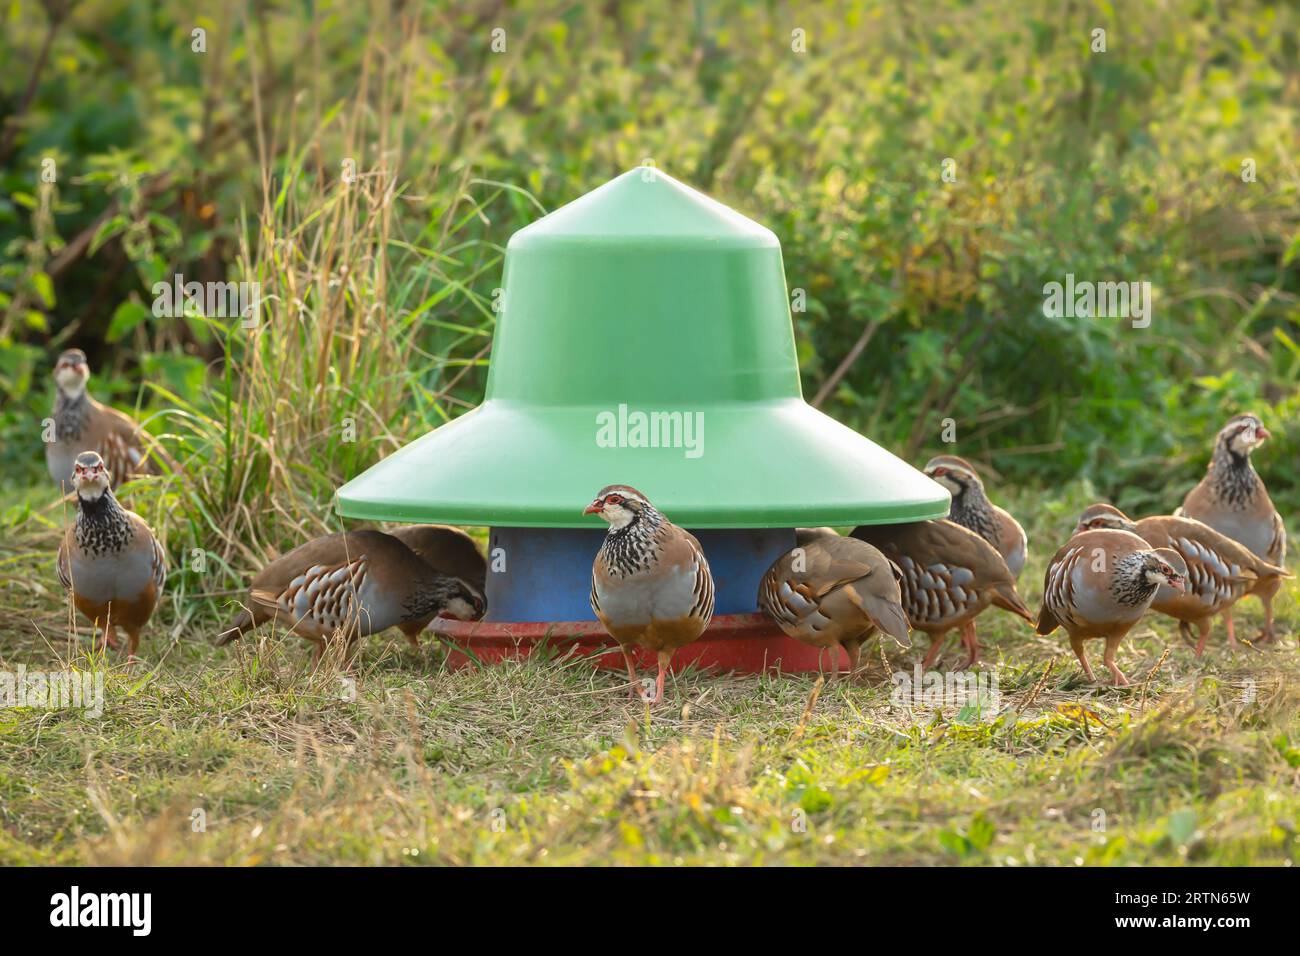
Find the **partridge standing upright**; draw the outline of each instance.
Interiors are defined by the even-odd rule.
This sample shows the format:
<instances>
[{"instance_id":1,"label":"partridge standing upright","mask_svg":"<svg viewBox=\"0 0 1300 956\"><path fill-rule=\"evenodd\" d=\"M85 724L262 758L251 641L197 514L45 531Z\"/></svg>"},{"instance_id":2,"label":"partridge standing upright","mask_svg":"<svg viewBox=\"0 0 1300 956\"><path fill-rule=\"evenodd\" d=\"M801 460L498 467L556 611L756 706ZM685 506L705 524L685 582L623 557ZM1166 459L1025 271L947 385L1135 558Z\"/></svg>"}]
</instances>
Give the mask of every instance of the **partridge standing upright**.
<instances>
[{"instance_id":1,"label":"partridge standing upright","mask_svg":"<svg viewBox=\"0 0 1300 956\"><path fill-rule=\"evenodd\" d=\"M136 513L123 509L111 492L111 476L98 452L86 451L77 456L68 475L76 493L78 513L74 524L66 531L58 552L57 570L63 586L71 591L75 607L102 630L103 644L117 648L116 628L121 627L128 634L128 660L135 661L140 632L151 616L161 594L166 572L166 556L147 524Z\"/></svg>"},{"instance_id":2,"label":"partridge standing upright","mask_svg":"<svg viewBox=\"0 0 1300 956\"><path fill-rule=\"evenodd\" d=\"M855 538L835 535L816 537L776 559L760 581L757 605L775 621L787 635L819 649L819 666L822 649L831 651L832 677L837 677L839 649L843 646L850 660L850 677L858 670L861 645L877 628L888 634L901 646L910 648L909 625L901 603L900 570L874 547Z\"/></svg>"},{"instance_id":3,"label":"partridge standing upright","mask_svg":"<svg viewBox=\"0 0 1300 956\"><path fill-rule=\"evenodd\" d=\"M1115 653L1123 638L1148 609L1162 584L1176 591L1184 590L1186 574L1182 559L1173 549L1153 549L1146 541L1129 531L1102 529L1075 534L1052 558L1045 574L1043 602L1036 628L1037 634L1048 635L1059 626L1066 628L1073 650L1090 682L1096 679L1084 653L1084 639L1101 638L1105 640L1104 661L1118 686L1130 683L1115 662Z\"/></svg>"},{"instance_id":4,"label":"partridge standing upright","mask_svg":"<svg viewBox=\"0 0 1300 956\"><path fill-rule=\"evenodd\" d=\"M1154 548L1168 548L1178 553L1187 567L1186 587L1181 593L1162 585L1152 602L1151 609L1179 620L1179 632L1185 640L1191 640L1191 625L1196 624L1199 634L1196 651L1198 658L1203 652L1214 615L1228 611L1237 600L1258 588L1272 588L1275 579L1292 576L1288 570L1271 565L1259 558L1242 545L1195 519L1175 516L1150 516L1135 522L1114 506L1099 503L1091 506L1082 513L1074 533L1105 528L1129 531L1136 534ZM1229 614L1225 613L1230 647L1236 645Z\"/></svg>"},{"instance_id":5,"label":"partridge standing upright","mask_svg":"<svg viewBox=\"0 0 1300 956\"><path fill-rule=\"evenodd\" d=\"M1286 534L1282 519L1273 504L1262 480L1253 467L1249 456L1270 434L1256 415L1242 414L1230 419L1218 433L1212 457L1205 476L1187 495L1175 515L1197 519L1238 542L1273 566L1284 566L1286 551ZM1251 592L1260 598L1265 612L1265 621L1259 638L1262 643L1275 638L1272 601L1281 583L1280 577L1256 586ZM1224 611L1226 624L1231 628L1231 607Z\"/></svg>"},{"instance_id":6,"label":"partridge standing upright","mask_svg":"<svg viewBox=\"0 0 1300 956\"><path fill-rule=\"evenodd\" d=\"M79 349L71 349L62 353L56 363L54 374L57 391L53 412L54 440L46 444L47 468L51 478L62 491L71 480L74 461L82 451L90 450L99 453L113 479L120 482L139 475L156 473L155 461L146 454L143 434L138 424L124 414L100 403L88 394L86 386L90 374L85 354Z\"/></svg>"},{"instance_id":7,"label":"partridge standing upright","mask_svg":"<svg viewBox=\"0 0 1300 956\"><path fill-rule=\"evenodd\" d=\"M590 599L593 610L605 629L622 647L634 698L638 692L636 668L628 646L634 644L658 653L658 670L654 703L663 699L665 672L675 650L696 640L706 630L714 611L714 583L702 547L693 535L668 521L641 492L627 485L609 485L599 492L583 514L598 514L611 526L594 561Z\"/></svg>"},{"instance_id":8,"label":"partridge standing upright","mask_svg":"<svg viewBox=\"0 0 1300 956\"><path fill-rule=\"evenodd\" d=\"M459 529L444 525L408 525L393 529L387 532L405 544L428 565L440 573L461 579L472 585L481 593L486 589L487 564L474 539Z\"/></svg>"},{"instance_id":9,"label":"partridge standing upright","mask_svg":"<svg viewBox=\"0 0 1300 956\"><path fill-rule=\"evenodd\" d=\"M948 489L953 498L948 519L980 535L1002 555L1014 577L1018 579L1027 558L1027 536L1022 526L1005 510L993 504L987 496L982 480L972 465L962 458L951 455L940 455L931 459L924 467L925 473Z\"/></svg>"},{"instance_id":10,"label":"partridge standing upright","mask_svg":"<svg viewBox=\"0 0 1300 956\"><path fill-rule=\"evenodd\" d=\"M314 643L314 663L319 663L328 639L340 632L348 648L360 636L374 634L396 625L417 648L419 634L433 618L444 614L461 620L476 620L484 611L483 595L467 582L435 571L398 539L379 531L353 531L329 535L309 541L272 562L252 580L249 591L250 606L241 612L231 626L217 636L216 645L225 646L265 622L277 620L298 635Z\"/></svg>"},{"instance_id":11,"label":"partridge standing upright","mask_svg":"<svg viewBox=\"0 0 1300 956\"><path fill-rule=\"evenodd\" d=\"M859 526L851 535L874 545L900 568L903 606L913 629L925 631L933 638L923 666L930 667L942 648L944 635L956 627L969 656L962 669L972 668L979 658L979 644L973 620L991 603L1033 623L1033 616L1016 591L1015 580L1001 555L979 535L946 519L893 525Z\"/></svg>"}]
</instances>

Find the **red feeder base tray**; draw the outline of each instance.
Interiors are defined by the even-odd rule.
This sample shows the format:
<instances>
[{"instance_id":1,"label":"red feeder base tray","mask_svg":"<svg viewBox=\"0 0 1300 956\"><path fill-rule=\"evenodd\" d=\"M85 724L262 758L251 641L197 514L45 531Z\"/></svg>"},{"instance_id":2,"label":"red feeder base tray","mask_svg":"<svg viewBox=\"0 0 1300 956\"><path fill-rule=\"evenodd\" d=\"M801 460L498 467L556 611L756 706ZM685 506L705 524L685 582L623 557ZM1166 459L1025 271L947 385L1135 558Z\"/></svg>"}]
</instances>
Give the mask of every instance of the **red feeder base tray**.
<instances>
[{"instance_id":1,"label":"red feeder base tray","mask_svg":"<svg viewBox=\"0 0 1300 956\"><path fill-rule=\"evenodd\" d=\"M575 653L592 657L595 666L622 671L625 666L620 649L598 621L560 622L520 622L462 621L439 618L429 628L452 646L447 661L454 670L479 662L489 664L512 658L525 658L540 644L544 643L562 654ZM673 657L672 670L691 666L744 673L757 673L778 669L785 672L817 672L818 650L790 638L760 613L714 616L708 629L697 641L679 650ZM635 647L633 653L641 668L658 666L655 654ZM841 671L848 668L847 654L839 650ZM829 655L824 656L824 667L830 667Z\"/></svg>"}]
</instances>

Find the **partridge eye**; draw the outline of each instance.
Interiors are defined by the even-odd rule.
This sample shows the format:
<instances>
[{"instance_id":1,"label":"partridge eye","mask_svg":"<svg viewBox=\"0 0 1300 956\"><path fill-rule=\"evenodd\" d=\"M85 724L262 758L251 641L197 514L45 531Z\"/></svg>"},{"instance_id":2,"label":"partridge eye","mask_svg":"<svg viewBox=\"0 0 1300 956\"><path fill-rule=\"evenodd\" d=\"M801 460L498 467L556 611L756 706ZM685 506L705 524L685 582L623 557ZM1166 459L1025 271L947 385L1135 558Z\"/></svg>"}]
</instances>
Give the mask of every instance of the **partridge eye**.
<instances>
[{"instance_id":1,"label":"partridge eye","mask_svg":"<svg viewBox=\"0 0 1300 956\"><path fill-rule=\"evenodd\" d=\"M624 499L619 495L615 494L607 497L606 503L614 505L622 504Z\"/></svg>"}]
</instances>

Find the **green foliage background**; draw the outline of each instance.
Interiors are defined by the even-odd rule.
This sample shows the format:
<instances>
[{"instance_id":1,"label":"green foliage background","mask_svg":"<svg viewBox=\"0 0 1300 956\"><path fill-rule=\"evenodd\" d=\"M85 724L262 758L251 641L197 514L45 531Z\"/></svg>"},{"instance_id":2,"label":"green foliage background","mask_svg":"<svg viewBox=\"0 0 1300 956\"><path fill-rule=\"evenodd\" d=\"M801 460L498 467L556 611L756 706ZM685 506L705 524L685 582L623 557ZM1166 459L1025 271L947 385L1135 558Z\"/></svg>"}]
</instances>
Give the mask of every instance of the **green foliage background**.
<instances>
[{"instance_id":1,"label":"green foliage background","mask_svg":"<svg viewBox=\"0 0 1300 956\"><path fill-rule=\"evenodd\" d=\"M503 245L516 228L646 159L774 229L783 242L789 286L806 290L808 311L794 316L806 395L813 396L871 324L870 344L826 398L824 409L914 461L939 448L942 419L955 420L959 452L988 464L1001 480L1052 484L1083 475L1131 510L1169 510L1203 469L1213 431L1234 411L1255 408L1277 434L1258 461L1285 513L1297 504L1300 385L1300 168L1300 17L1294 5L1259 2L1014 3L1007 0L833 3L679 3L233 4L197 15L181 2L14 0L2 12L0 98L6 133L0 156L0 483L22 487L42 480L38 422L48 411L53 352L75 343L90 351L100 398L220 420L237 407L248 429L289 428L283 406L315 388L314 422L297 426L295 485L308 500L481 396ZM298 353L252 339L212 318L154 319L150 286L177 272L198 280L259 276L274 289L302 288L301 310L331 330ZM1042 286L1071 272L1080 279L1150 281L1156 296L1153 325L1140 331L1117 319L1046 319ZM341 413L373 409L354 450L318 441ZM216 432L177 439L192 461L234 469ZM254 394L235 382L260 347L283 387ZM328 213L346 203L342 164L352 159L361 177L362 215L331 223ZM327 250L360 237L366 282L335 271ZM275 474L276 449L262 448L250 476ZM943 159L956 160L957 183L941 181ZM1106 29L1106 53L1089 49L1097 27ZM206 53L192 51L193 29L206 30ZM792 51L792 30L805 30L806 53ZM357 349L378 350L372 366L358 364ZM1244 159L1254 160L1258 180L1242 181ZM491 50L495 28L505 30L506 51ZM58 168L53 184L40 177L46 159Z\"/></svg>"}]
</instances>

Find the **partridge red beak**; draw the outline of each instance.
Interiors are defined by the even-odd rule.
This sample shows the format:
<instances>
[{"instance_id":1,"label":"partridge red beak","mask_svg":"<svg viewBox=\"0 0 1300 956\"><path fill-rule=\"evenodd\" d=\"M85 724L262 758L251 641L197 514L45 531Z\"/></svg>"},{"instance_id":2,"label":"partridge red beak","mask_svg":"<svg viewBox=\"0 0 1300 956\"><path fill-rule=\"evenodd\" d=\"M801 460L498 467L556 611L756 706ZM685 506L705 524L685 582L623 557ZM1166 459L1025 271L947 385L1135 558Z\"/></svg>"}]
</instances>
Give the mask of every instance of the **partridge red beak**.
<instances>
[{"instance_id":1,"label":"partridge red beak","mask_svg":"<svg viewBox=\"0 0 1300 956\"><path fill-rule=\"evenodd\" d=\"M602 509L602 502L598 500L593 502L586 507L583 513L585 515L599 513Z\"/></svg>"},{"instance_id":2,"label":"partridge red beak","mask_svg":"<svg viewBox=\"0 0 1300 956\"><path fill-rule=\"evenodd\" d=\"M1271 438L1271 433L1267 429L1262 426L1256 429L1256 435L1260 440Z\"/></svg>"}]
</instances>

